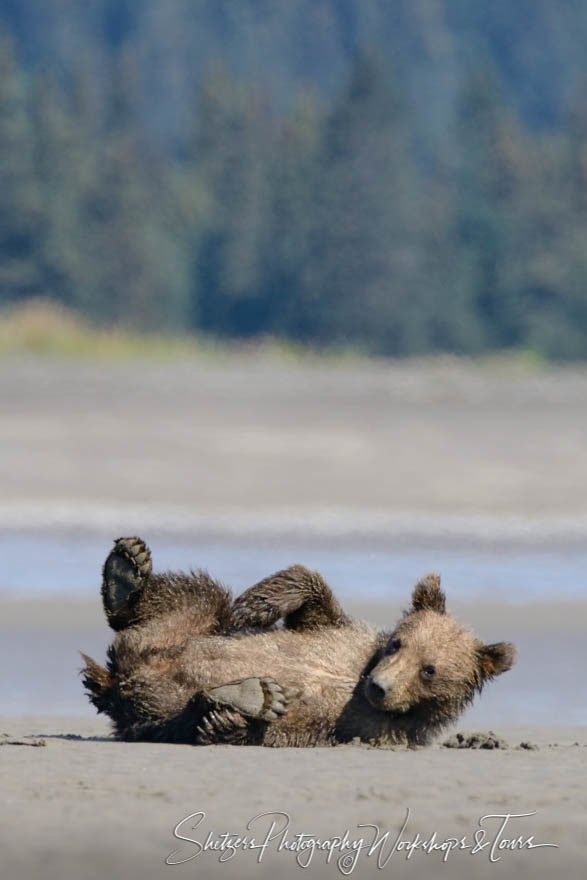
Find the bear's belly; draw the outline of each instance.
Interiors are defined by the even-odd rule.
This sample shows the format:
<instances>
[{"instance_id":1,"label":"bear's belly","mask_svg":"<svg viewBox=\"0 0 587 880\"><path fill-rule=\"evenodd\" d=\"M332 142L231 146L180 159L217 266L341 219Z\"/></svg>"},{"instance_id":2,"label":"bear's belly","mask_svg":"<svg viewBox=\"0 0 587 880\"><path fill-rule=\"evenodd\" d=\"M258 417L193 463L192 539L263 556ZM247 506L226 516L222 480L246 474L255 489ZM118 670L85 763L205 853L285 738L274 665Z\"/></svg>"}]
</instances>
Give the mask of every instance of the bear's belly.
<instances>
[{"instance_id":1,"label":"bear's belly","mask_svg":"<svg viewBox=\"0 0 587 880\"><path fill-rule=\"evenodd\" d=\"M360 624L338 628L331 628L310 632L300 632L283 629L235 637L211 637L196 640L195 655L191 658L197 678L214 685L241 678L256 676L271 676L281 684L304 691L312 698L330 690L351 693L374 649L376 634L372 628Z\"/></svg>"}]
</instances>

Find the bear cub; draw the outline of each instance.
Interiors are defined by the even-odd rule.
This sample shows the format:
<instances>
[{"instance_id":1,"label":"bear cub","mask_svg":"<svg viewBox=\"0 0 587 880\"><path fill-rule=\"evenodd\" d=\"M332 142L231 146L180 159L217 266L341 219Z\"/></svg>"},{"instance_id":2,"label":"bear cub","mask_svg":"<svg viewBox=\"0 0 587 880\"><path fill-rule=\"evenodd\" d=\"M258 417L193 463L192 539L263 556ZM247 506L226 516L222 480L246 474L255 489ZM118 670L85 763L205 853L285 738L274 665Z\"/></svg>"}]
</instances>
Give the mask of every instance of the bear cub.
<instances>
[{"instance_id":1,"label":"bear cub","mask_svg":"<svg viewBox=\"0 0 587 880\"><path fill-rule=\"evenodd\" d=\"M510 643L485 644L447 613L438 575L430 574L421 579L413 590L410 606L392 631L382 631L346 615L321 575L298 564L272 575L233 599L227 589L204 572L153 574L150 551L140 537L117 540L103 568L102 598L107 619L116 633L105 668L84 655L83 682L95 707L110 716L119 739L177 742L196 744L226 743L274 746L313 746L348 742L356 738L375 745L422 745L460 715L486 683L512 667L516 651Z\"/></svg>"}]
</instances>

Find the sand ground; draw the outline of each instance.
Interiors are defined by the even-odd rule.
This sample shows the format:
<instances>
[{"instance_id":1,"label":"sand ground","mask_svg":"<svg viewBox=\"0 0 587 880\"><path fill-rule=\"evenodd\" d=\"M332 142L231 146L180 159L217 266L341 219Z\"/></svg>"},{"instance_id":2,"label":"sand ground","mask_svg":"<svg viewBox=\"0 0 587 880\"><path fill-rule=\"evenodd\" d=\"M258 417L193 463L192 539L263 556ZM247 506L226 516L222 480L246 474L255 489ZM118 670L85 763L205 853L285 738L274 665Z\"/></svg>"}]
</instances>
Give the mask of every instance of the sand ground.
<instances>
[{"instance_id":1,"label":"sand ground","mask_svg":"<svg viewBox=\"0 0 587 880\"><path fill-rule=\"evenodd\" d=\"M449 877L454 878L583 877L587 755L586 727L503 728L511 747L506 750L452 750L438 746L416 751L384 751L353 747L299 750L225 746L203 747L116 743L109 740L105 723L74 718L0 718L0 729L15 739L41 737L46 746L0 745L3 809L1 837L2 875L11 880L95 880L105 877L151 880L163 878L304 877L306 873L319 878L344 876L337 863L326 864L326 852L316 850L306 871L295 862L296 854L280 846L284 815L258 818L247 832L247 823L261 813L288 814L290 842L300 832L322 840L345 836L373 844L375 829L357 827L371 822L385 841L370 857L367 848L361 851L351 876ZM237 850L231 860L219 862L221 851L206 850L182 864L166 865L165 858L178 862L196 854L211 832L216 841L226 832L241 836L254 834L257 844L266 839L273 819L277 824L266 850ZM442 850L427 854L417 848L409 859L405 849L390 853L410 810L401 841L428 838L436 830L438 844L453 838L473 847L480 824L486 829L487 848L451 850L445 863ZM515 852L498 848L502 839L522 839L524 848ZM501 835L497 834L504 819L482 817L530 813L534 815L510 819ZM536 750L519 750L512 747L528 739L540 747ZM525 849L531 836L534 844L558 844L558 848ZM195 843L173 837L179 822L178 833ZM390 860L377 866L377 855Z\"/></svg>"}]
</instances>

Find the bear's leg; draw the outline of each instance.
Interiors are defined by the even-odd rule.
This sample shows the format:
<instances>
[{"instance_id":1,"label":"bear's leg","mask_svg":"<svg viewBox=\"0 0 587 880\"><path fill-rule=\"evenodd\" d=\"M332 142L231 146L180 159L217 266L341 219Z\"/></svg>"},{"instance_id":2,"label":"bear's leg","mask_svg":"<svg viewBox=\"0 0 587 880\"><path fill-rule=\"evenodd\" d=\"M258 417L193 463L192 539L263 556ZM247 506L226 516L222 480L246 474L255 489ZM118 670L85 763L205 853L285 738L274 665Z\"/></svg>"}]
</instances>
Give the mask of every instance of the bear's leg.
<instances>
[{"instance_id":1,"label":"bear's leg","mask_svg":"<svg viewBox=\"0 0 587 880\"><path fill-rule=\"evenodd\" d=\"M347 625L349 621L328 585L319 573L310 570L300 565L294 565L267 578L247 590L234 601L232 608L232 624L236 628L270 627L282 617L286 627L298 630Z\"/></svg>"},{"instance_id":2,"label":"bear's leg","mask_svg":"<svg viewBox=\"0 0 587 880\"><path fill-rule=\"evenodd\" d=\"M268 722L276 719L286 711L287 703L287 695L275 680L269 677L259 678L254 677L228 683L208 690L200 697L212 704L196 728L196 744L213 744L222 743L239 744L259 741L263 726L258 722Z\"/></svg>"},{"instance_id":3,"label":"bear's leg","mask_svg":"<svg viewBox=\"0 0 587 880\"><path fill-rule=\"evenodd\" d=\"M134 605L152 572L152 564L150 551L146 544L138 537L125 537L117 539L103 566L103 576L101 592L106 615L111 626L115 629L121 629L128 625Z\"/></svg>"},{"instance_id":4,"label":"bear's leg","mask_svg":"<svg viewBox=\"0 0 587 880\"><path fill-rule=\"evenodd\" d=\"M116 630L121 630L136 622L138 610L142 620L164 614L180 607L190 614L193 635L225 632L231 625L231 592L204 571L152 573L151 553L146 544L138 537L124 537L117 540L103 567L102 597L106 616L111 627Z\"/></svg>"}]
</instances>

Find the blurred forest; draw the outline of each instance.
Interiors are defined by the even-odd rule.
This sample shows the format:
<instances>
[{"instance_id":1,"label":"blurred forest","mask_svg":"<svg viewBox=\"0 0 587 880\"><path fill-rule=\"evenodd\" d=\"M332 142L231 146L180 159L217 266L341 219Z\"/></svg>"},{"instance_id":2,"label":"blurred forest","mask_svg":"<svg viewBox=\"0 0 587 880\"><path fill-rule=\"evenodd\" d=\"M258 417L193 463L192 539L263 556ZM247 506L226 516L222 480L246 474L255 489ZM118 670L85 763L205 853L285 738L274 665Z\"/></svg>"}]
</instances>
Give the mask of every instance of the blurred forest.
<instances>
[{"instance_id":1,"label":"blurred forest","mask_svg":"<svg viewBox=\"0 0 587 880\"><path fill-rule=\"evenodd\" d=\"M473 354L502 349L523 349L551 358L587 358L587 4L578 0L325 0L84 0L0 0L0 306L48 296L84 314L100 325L241 339L267 336L325 347L352 347L367 353L399 356L444 351Z\"/></svg>"}]
</instances>

